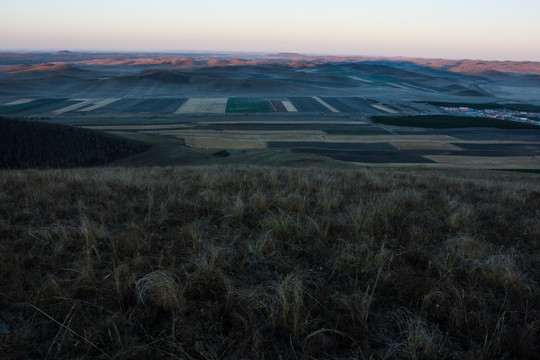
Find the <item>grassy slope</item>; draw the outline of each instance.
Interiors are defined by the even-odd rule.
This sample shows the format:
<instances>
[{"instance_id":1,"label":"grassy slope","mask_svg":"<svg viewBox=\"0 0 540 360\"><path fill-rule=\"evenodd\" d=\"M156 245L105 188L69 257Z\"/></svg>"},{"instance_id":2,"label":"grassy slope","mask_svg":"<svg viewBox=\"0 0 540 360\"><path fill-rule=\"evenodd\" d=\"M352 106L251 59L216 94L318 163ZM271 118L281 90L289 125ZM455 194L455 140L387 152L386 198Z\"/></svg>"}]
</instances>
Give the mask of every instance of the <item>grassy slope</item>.
<instances>
[{"instance_id":1,"label":"grassy slope","mask_svg":"<svg viewBox=\"0 0 540 360\"><path fill-rule=\"evenodd\" d=\"M418 115L416 116L374 116L370 118L376 123L395 126L433 128L441 129L448 128L463 128L484 127L488 127L500 129L540 129L540 127L532 124L522 123L513 121L475 117L446 115Z\"/></svg>"},{"instance_id":2,"label":"grassy slope","mask_svg":"<svg viewBox=\"0 0 540 360\"><path fill-rule=\"evenodd\" d=\"M430 171L369 169L343 170L230 167L177 168L89 169L46 171L2 171L0 175L0 323L9 325L11 333L0 335L1 358L71 358L76 357L233 359L240 358L452 358L531 358L538 357L540 329L539 247L540 237L540 186L536 175L488 172L474 174Z\"/></svg>"}]
</instances>

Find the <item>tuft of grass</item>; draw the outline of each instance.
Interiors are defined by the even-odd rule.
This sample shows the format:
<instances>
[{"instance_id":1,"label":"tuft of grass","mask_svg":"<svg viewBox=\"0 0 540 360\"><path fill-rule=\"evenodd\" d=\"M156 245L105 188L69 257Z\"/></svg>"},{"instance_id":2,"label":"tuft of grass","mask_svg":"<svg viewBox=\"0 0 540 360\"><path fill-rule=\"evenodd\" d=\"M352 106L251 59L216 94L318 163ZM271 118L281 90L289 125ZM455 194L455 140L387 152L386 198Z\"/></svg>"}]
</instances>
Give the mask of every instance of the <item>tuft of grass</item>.
<instances>
[{"instance_id":1,"label":"tuft of grass","mask_svg":"<svg viewBox=\"0 0 540 360\"><path fill-rule=\"evenodd\" d=\"M413 360L422 359L438 359L445 355L442 352L443 347L446 340L439 329L431 327L422 319L409 314L405 315L398 311L395 317L401 331L401 343L399 343L398 352L400 358Z\"/></svg>"},{"instance_id":2,"label":"tuft of grass","mask_svg":"<svg viewBox=\"0 0 540 360\"><path fill-rule=\"evenodd\" d=\"M173 275L169 272L162 270L156 270L145 275L135 282L135 288L137 299L141 304L148 305L154 305L168 312L181 309L182 305L182 297L180 285Z\"/></svg>"},{"instance_id":3,"label":"tuft of grass","mask_svg":"<svg viewBox=\"0 0 540 360\"><path fill-rule=\"evenodd\" d=\"M495 254L491 255L484 261L482 269L485 278L488 284L494 287L500 287L508 291L512 291L518 294L524 294L531 291L531 288L528 286L526 276L520 269L517 263L518 259L522 257L517 254L512 253L508 254Z\"/></svg>"},{"instance_id":4,"label":"tuft of grass","mask_svg":"<svg viewBox=\"0 0 540 360\"><path fill-rule=\"evenodd\" d=\"M270 292L269 300L270 302L270 319L274 327L281 326L289 330L297 340L304 331L304 325L307 320L305 316L306 310L304 301L305 291L302 275L297 273L291 273L286 275L282 280L270 282L268 291Z\"/></svg>"}]
</instances>

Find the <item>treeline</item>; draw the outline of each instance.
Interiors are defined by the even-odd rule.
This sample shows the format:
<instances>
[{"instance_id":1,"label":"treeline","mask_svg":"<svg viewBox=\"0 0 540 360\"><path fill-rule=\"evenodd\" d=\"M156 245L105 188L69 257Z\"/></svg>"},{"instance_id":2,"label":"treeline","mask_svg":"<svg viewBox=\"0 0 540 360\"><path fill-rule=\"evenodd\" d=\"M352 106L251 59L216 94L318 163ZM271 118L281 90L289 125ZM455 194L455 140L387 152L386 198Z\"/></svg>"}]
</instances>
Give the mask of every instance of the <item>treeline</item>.
<instances>
[{"instance_id":1,"label":"treeline","mask_svg":"<svg viewBox=\"0 0 540 360\"><path fill-rule=\"evenodd\" d=\"M104 165L118 159L148 150L148 145L112 135L81 128L37 121L18 120L0 117L0 168L16 169L29 168L60 168L83 167Z\"/></svg>"},{"instance_id":2,"label":"treeline","mask_svg":"<svg viewBox=\"0 0 540 360\"><path fill-rule=\"evenodd\" d=\"M481 127L501 129L540 129L537 125L513 121L479 117L452 115L417 115L413 116L372 116L371 120L376 123L394 126L427 128L438 129L461 128L477 128Z\"/></svg>"}]
</instances>

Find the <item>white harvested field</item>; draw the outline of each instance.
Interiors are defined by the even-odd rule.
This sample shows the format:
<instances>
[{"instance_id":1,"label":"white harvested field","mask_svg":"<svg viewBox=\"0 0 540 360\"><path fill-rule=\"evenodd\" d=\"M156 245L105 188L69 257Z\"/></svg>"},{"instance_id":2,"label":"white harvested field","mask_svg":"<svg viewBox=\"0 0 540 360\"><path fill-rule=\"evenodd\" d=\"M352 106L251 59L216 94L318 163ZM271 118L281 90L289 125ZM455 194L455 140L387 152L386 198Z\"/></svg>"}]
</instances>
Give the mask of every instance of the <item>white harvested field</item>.
<instances>
[{"instance_id":1,"label":"white harvested field","mask_svg":"<svg viewBox=\"0 0 540 360\"><path fill-rule=\"evenodd\" d=\"M314 96L313 99L315 100L332 112L337 113L341 112L340 111L334 107L330 105L323 100L318 97Z\"/></svg>"},{"instance_id":2,"label":"white harvested field","mask_svg":"<svg viewBox=\"0 0 540 360\"><path fill-rule=\"evenodd\" d=\"M24 98L26 99L21 99L9 102L4 104L6 106L11 106L24 104L33 101L37 99L29 98Z\"/></svg>"},{"instance_id":3,"label":"white harvested field","mask_svg":"<svg viewBox=\"0 0 540 360\"><path fill-rule=\"evenodd\" d=\"M398 112L385 106L381 104L372 104L371 106L382 111L393 114L397 114Z\"/></svg>"},{"instance_id":4,"label":"white harvested field","mask_svg":"<svg viewBox=\"0 0 540 360\"><path fill-rule=\"evenodd\" d=\"M54 115L58 115L62 114L79 109L80 108L91 104L96 100L85 100L63 108L56 110L52 112Z\"/></svg>"},{"instance_id":5,"label":"white harvested field","mask_svg":"<svg viewBox=\"0 0 540 360\"><path fill-rule=\"evenodd\" d=\"M298 111L292 103L291 101L285 100L286 101L282 101L283 106L284 106L288 113L289 112L296 112Z\"/></svg>"},{"instance_id":6,"label":"white harvested field","mask_svg":"<svg viewBox=\"0 0 540 360\"><path fill-rule=\"evenodd\" d=\"M179 107L173 114L191 114L195 113L202 114L218 114L225 113L227 105L228 98L189 98L186 102Z\"/></svg>"},{"instance_id":7,"label":"white harvested field","mask_svg":"<svg viewBox=\"0 0 540 360\"><path fill-rule=\"evenodd\" d=\"M349 76L350 79L351 77L351 79L367 83L372 83L374 82L366 79L365 79L355 76Z\"/></svg>"},{"instance_id":8,"label":"white harvested field","mask_svg":"<svg viewBox=\"0 0 540 360\"><path fill-rule=\"evenodd\" d=\"M117 101L122 99L120 98L106 98L108 99L103 99L96 102L91 106L78 110L80 112L89 112L107 105Z\"/></svg>"}]
</instances>

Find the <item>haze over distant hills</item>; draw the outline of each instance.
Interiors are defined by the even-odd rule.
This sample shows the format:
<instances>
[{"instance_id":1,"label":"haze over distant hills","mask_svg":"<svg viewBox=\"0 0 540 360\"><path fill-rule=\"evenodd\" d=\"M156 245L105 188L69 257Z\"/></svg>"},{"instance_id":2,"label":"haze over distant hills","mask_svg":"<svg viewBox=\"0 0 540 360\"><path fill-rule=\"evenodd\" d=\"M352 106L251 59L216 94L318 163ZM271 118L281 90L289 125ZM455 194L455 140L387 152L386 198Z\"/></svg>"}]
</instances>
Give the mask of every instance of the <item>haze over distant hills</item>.
<instances>
[{"instance_id":1,"label":"haze over distant hills","mask_svg":"<svg viewBox=\"0 0 540 360\"><path fill-rule=\"evenodd\" d=\"M51 70L51 66L43 66L47 62L92 65L169 65L182 68L191 68L209 66L235 66L258 65L280 65L293 67L312 66L328 63L354 63L358 62L407 63L424 66L432 69L449 71L468 74L475 74L493 71L508 73L531 74L540 75L540 62L530 61L492 61L463 59L457 60L402 57L335 56L331 55L304 55L296 53L282 53L262 55L246 54L213 54L209 53L187 54L153 53L93 53L73 52L64 50L50 53L40 53L36 52L26 53L0 53L0 65L18 65L23 64L42 65L38 67L25 70ZM10 72L11 68L5 68L1 70ZM13 68L14 72L20 68Z\"/></svg>"},{"instance_id":2,"label":"haze over distant hills","mask_svg":"<svg viewBox=\"0 0 540 360\"><path fill-rule=\"evenodd\" d=\"M0 53L0 99L5 103L25 97L87 98L118 97L143 98L166 97L257 96L281 97L286 96L363 96L380 99L425 100L443 100L522 101L540 104L540 62L460 60L347 56L317 56L292 53L263 54L187 53L91 53L59 51L22 53L12 52Z\"/></svg>"}]
</instances>

